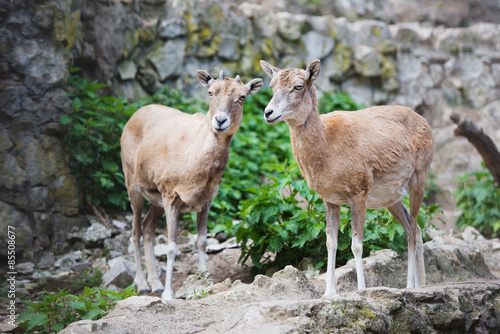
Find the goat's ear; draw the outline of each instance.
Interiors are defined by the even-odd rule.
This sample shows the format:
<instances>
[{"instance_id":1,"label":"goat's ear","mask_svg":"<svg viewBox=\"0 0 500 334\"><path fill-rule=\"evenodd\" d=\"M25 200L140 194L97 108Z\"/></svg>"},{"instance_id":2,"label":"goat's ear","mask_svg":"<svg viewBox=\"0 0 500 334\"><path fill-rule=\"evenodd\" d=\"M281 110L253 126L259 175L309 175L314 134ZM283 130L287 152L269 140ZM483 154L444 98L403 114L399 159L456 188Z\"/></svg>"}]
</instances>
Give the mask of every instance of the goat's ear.
<instances>
[{"instance_id":1,"label":"goat's ear","mask_svg":"<svg viewBox=\"0 0 500 334\"><path fill-rule=\"evenodd\" d=\"M214 80L207 72L202 70L198 70L196 73L199 80L202 85L206 88L207 88L212 84Z\"/></svg>"},{"instance_id":2,"label":"goat's ear","mask_svg":"<svg viewBox=\"0 0 500 334\"><path fill-rule=\"evenodd\" d=\"M263 80L260 78L257 78L253 79L244 86L248 89L247 96L254 94L260 90L262 88L263 84Z\"/></svg>"},{"instance_id":3,"label":"goat's ear","mask_svg":"<svg viewBox=\"0 0 500 334\"><path fill-rule=\"evenodd\" d=\"M262 68L267 75L271 78L273 78L275 74L279 72L280 70L280 69L262 60L260 60L260 63Z\"/></svg>"},{"instance_id":4,"label":"goat's ear","mask_svg":"<svg viewBox=\"0 0 500 334\"><path fill-rule=\"evenodd\" d=\"M309 83L311 83L315 80L316 80L319 75L320 69L320 60L314 60L307 66L306 71L306 78Z\"/></svg>"}]
</instances>

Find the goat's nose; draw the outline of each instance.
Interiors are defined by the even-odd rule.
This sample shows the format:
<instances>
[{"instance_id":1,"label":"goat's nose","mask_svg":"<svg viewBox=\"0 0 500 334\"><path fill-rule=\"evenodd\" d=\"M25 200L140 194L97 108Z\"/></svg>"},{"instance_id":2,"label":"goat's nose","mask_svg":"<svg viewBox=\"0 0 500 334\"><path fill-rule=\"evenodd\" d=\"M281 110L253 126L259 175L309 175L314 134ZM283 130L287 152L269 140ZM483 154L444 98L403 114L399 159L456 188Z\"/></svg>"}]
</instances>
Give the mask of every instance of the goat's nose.
<instances>
[{"instance_id":1,"label":"goat's nose","mask_svg":"<svg viewBox=\"0 0 500 334\"><path fill-rule=\"evenodd\" d=\"M268 118L270 117L268 116L271 116L273 112L272 108L271 110L266 110L265 113L265 117Z\"/></svg>"},{"instance_id":2,"label":"goat's nose","mask_svg":"<svg viewBox=\"0 0 500 334\"><path fill-rule=\"evenodd\" d=\"M223 125L227 120L227 118L223 118L215 117L215 118L217 122L219 127Z\"/></svg>"}]
</instances>

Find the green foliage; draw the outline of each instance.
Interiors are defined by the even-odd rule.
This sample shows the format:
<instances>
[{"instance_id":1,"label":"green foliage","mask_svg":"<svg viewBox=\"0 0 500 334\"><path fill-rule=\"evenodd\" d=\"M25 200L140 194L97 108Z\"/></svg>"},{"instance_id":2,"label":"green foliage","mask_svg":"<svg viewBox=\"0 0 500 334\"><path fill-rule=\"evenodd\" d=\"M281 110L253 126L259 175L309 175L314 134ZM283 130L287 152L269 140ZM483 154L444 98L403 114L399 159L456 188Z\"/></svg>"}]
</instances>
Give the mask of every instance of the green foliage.
<instances>
[{"instance_id":1,"label":"green foliage","mask_svg":"<svg viewBox=\"0 0 500 334\"><path fill-rule=\"evenodd\" d=\"M204 291L204 289L201 290L201 294L199 295L197 294L196 289L193 289L194 298L197 300L200 299L204 298L208 296L208 293Z\"/></svg>"},{"instance_id":2,"label":"green foliage","mask_svg":"<svg viewBox=\"0 0 500 334\"><path fill-rule=\"evenodd\" d=\"M61 116L60 121L63 125L67 125L71 128L66 134L66 143L70 153L71 160L70 165L75 175L81 180L85 198L90 203L106 207L115 206L125 208L126 190L124 186L124 178L120 166L120 136L124 125L134 110L130 107L125 98L117 98L98 95L98 91L106 85L88 81L76 76L71 76L68 83L71 87L68 91L68 95L72 101L74 113Z\"/></svg>"},{"instance_id":3,"label":"green foliage","mask_svg":"<svg viewBox=\"0 0 500 334\"><path fill-rule=\"evenodd\" d=\"M464 176L458 179L459 188L455 193L457 201L457 208L461 210L461 214L456 220L456 226L462 229L469 225L474 227L480 231L483 235L490 237L500 237L500 189L496 184L491 173L485 169Z\"/></svg>"},{"instance_id":4,"label":"green foliage","mask_svg":"<svg viewBox=\"0 0 500 334\"><path fill-rule=\"evenodd\" d=\"M81 320L94 320L99 319L106 315L115 305L116 301L125 299L138 294L134 292L134 285L132 285L121 292L117 292L101 289L96 287L92 288L86 287L83 293L78 296L70 294L67 290L60 290L56 293L52 293L47 291L41 296L42 300L39 302L25 302L27 306L27 310L20 314L17 320L22 328L29 332L36 332L40 334L45 334L58 332L62 330L70 323Z\"/></svg>"},{"instance_id":5,"label":"green foliage","mask_svg":"<svg viewBox=\"0 0 500 334\"><path fill-rule=\"evenodd\" d=\"M288 264L296 265L305 257L309 257L318 263L326 253L326 247L324 233L324 227L325 209L319 196L308 188L304 180L294 181L299 173L297 165L290 167L285 163L284 165L274 165L268 166L277 172L277 176L270 177L271 183L267 183L261 186L248 189L252 194L249 199L243 201L241 215L244 220L236 226L236 238L242 245L242 253L240 260L243 264L250 257L255 267L260 268L265 272L270 265L276 265L281 268ZM299 193L307 200L305 209L301 208L296 198ZM274 253L274 261L269 252Z\"/></svg>"},{"instance_id":6,"label":"green foliage","mask_svg":"<svg viewBox=\"0 0 500 334\"><path fill-rule=\"evenodd\" d=\"M323 94L318 103L318 108L320 113L323 114L328 113L332 111L338 110L351 111L358 110L364 108L365 106L354 101L350 95L346 92L339 92L331 93L327 92Z\"/></svg>"},{"instance_id":7,"label":"green foliage","mask_svg":"<svg viewBox=\"0 0 500 334\"><path fill-rule=\"evenodd\" d=\"M75 286L92 286L90 287L100 286L102 282L102 278L103 274L102 273L99 269L95 269L93 272L89 272L89 270L84 270L82 273L82 277L77 278L75 282Z\"/></svg>"},{"instance_id":8,"label":"green foliage","mask_svg":"<svg viewBox=\"0 0 500 334\"><path fill-rule=\"evenodd\" d=\"M70 155L70 165L74 174L79 178L83 189L85 200L89 203L107 208L119 208L125 211L128 200L121 164L120 151L120 139L123 128L130 117L135 111L146 104L159 103L177 108L190 113L206 110L206 105L196 100L187 98L179 92L166 87L161 91L146 99L130 104L124 96L119 98L99 94L101 89L107 87L107 85L87 80L76 75L69 77L67 93L72 102L73 114L60 116L60 122L68 127L65 138L67 148ZM73 73L79 69L72 69Z\"/></svg>"},{"instance_id":9,"label":"green foliage","mask_svg":"<svg viewBox=\"0 0 500 334\"><path fill-rule=\"evenodd\" d=\"M313 7L317 5L323 5L323 0L297 0L298 3L302 5Z\"/></svg>"},{"instance_id":10,"label":"green foliage","mask_svg":"<svg viewBox=\"0 0 500 334\"><path fill-rule=\"evenodd\" d=\"M278 175L270 178L271 182L259 187L249 189L252 193L251 197L243 202L242 215L243 221L236 226L236 238L242 245L242 253L240 260L243 264L249 257L259 272L264 272L271 266L281 268L289 264L297 266L302 259L306 257L311 258L317 269L326 264L327 253L326 244L325 211L323 202L319 196L308 187L305 180L298 179L299 173L297 164L290 166L286 164L270 166ZM386 209L381 210L367 210L364 231L364 253L365 257L372 250L390 248L401 253L406 247L407 243L404 229ZM338 265L343 265L352 257L351 246L351 216L350 209L344 205L341 209L341 222L339 227L338 246L336 260ZM423 204L419 213L418 222L423 230L428 229L431 220L439 209L438 205L427 206ZM408 206L408 195L403 200ZM304 200L299 202L298 195Z\"/></svg>"}]
</instances>

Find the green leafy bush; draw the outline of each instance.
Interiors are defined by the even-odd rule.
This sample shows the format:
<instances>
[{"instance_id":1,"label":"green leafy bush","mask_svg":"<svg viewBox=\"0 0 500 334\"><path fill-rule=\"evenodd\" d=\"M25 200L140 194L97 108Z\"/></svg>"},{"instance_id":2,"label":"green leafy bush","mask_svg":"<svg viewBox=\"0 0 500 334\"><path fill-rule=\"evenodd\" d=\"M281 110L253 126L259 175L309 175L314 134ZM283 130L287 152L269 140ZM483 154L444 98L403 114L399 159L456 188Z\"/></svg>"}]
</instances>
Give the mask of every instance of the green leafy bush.
<instances>
[{"instance_id":1,"label":"green leafy bush","mask_svg":"<svg viewBox=\"0 0 500 334\"><path fill-rule=\"evenodd\" d=\"M249 199L243 202L242 215L243 221L236 226L236 238L242 245L242 253L240 260L243 264L249 257L258 272L265 272L271 267L282 268L289 264L297 266L304 257L311 258L316 268L323 267L326 263L327 254L326 239L325 211L323 202L317 193L309 188L305 180L299 178L298 166L295 164L290 167L286 164L269 166L278 174L270 178L271 182L259 187L249 189L252 193ZM406 235L401 225L385 208L377 210L367 210L364 231L364 256L368 255L371 250L390 248L398 252L404 251L407 246ZM336 261L336 265L343 265L353 257L351 250L351 216L350 209L346 206L341 206L341 222L339 227L338 246ZM423 204L419 212L418 223L424 231L429 228L431 220L439 209L438 205L427 206ZM403 200L408 207L408 195ZM303 199L300 203L298 198Z\"/></svg>"},{"instance_id":2,"label":"green leafy bush","mask_svg":"<svg viewBox=\"0 0 500 334\"><path fill-rule=\"evenodd\" d=\"M306 256L319 262L326 252L326 247L324 235L324 223L325 211L321 200L318 195L309 189L303 180L294 181L298 176L298 168L296 164L291 167L285 165L270 165L278 174L269 178L270 182L261 186L248 189L252 194L249 199L243 201L241 214L243 219L236 227L236 236L242 247L242 254L240 259L243 264L250 257L255 267L264 272L271 266L283 267L289 264L296 265ZM307 200L306 208L301 208L297 197L298 193ZM273 253L274 259L269 252Z\"/></svg>"},{"instance_id":3,"label":"green leafy bush","mask_svg":"<svg viewBox=\"0 0 500 334\"><path fill-rule=\"evenodd\" d=\"M102 282L102 278L103 274L100 269L90 270L86 269L82 271L81 275L82 276L75 279L75 284L74 284L76 288L79 287L92 286L92 287L96 286L100 286Z\"/></svg>"},{"instance_id":4,"label":"green leafy bush","mask_svg":"<svg viewBox=\"0 0 500 334\"><path fill-rule=\"evenodd\" d=\"M456 218L456 226L462 229L469 225L474 227L480 231L483 235L490 237L500 237L500 189L496 184L491 173L485 169L464 176L458 179L459 188L455 193L457 201L457 208L461 211L461 215Z\"/></svg>"},{"instance_id":5,"label":"green leafy bush","mask_svg":"<svg viewBox=\"0 0 500 334\"><path fill-rule=\"evenodd\" d=\"M69 83L71 87L68 91L68 95L72 101L73 114L61 116L60 122L70 128L66 133L66 143L70 153L70 165L74 174L79 178L82 184L85 198L89 203L106 207L112 206L125 207L126 188L119 186L124 186L124 178L120 166L120 138L122 128L134 110L129 106L125 98L117 98L98 95L98 91L107 85L89 81L76 76L70 76Z\"/></svg>"},{"instance_id":6,"label":"green leafy bush","mask_svg":"<svg viewBox=\"0 0 500 334\"><path fill-rule=\"evenodd\" d=\"M318 109L321 115L332 111L339 110L352 111L361 109L366 106L357 103L347 92L334 92L336 93L325 92L319 100L318 105Z\"/></svg>"},{"instance_id":7,"label":"green leafy bush","mask_svg":"<svg viewBox=\"0 0 500 334\"><path fill-rule=\"evenodd\" d=\"M125 299L138 294L134 292L134 285L132 285L121 292L117 292L101 289L96 287L92 288L86 287L83 293L77 296L71 294L66 290L60 290L56 293L45 291L45 294L41 296L42 300L39 302L25 302L28 309L19 315L17 322L20 323L20 327L31 333L45 334L59 332L72 322L83 320L94 320L99 319L106 315L115 305L116 301Z\"/></svg>"}]
</instances>

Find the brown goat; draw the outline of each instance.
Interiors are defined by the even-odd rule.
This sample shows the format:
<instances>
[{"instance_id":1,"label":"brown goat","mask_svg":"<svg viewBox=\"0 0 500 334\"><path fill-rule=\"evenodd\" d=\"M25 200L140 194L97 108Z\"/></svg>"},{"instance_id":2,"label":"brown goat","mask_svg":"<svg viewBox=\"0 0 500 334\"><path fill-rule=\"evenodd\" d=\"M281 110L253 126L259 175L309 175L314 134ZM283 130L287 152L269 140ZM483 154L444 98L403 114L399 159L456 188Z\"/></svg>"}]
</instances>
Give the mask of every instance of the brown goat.
<instances>
[{"instance_id":1,"label":"brown goat","mask_svg":"<svg viewBox=\"0 0 500 334\"><path fill-rule=\"evenodd\" d=\"M289 124L293 153L310 188L316 191L325 202L328 258L325 298L336 294L334 272L341 204L349 204L352 212L352 248L355 258L359 290L366 288L362 263L362 242L366 208L386 208L400 222L408 236L408 265L407 288L418 287L425 284L425 273L421 230L417 222L418 212L424 197L424 190L433 155L433 137L431 128L425 119L409 108L401 106L378 106L352 112L338 111L323 115L318 112L316 91L313 83L320 73L320 60L312 61L305 70L297 69L280 69L261 60L261 67L270 78L274 95L265 110L264 118L270 124L275 124L282 120ZM401 201L408 187L410 196L410 214Z\"/></svg>"},{"instance_id":2,"label":"brown goat","mask_svg":"<svg viewBox=\"0 0 500 334\"><path fill-rule=\"evenodd\" d=\"M130 118L123 131L121 139L121 152L124 175L133 213L133 240L136 269L135 282L139 291L148 291L149 287L143 273L141 263L140 240L142 232L141 225L141 217L145 198L153 203L143 222L145 257L149 283L154 291L163 291L162 299L173 299L172 280L174 262L177 251L177 227L179 213L197 212L199 268L206 271L206 243L207 219L212 200L217 194L228 160L231 141L241 124L243 104L246 97L255 93L262 87L262 79L253 79L246 85L240 82L239 75L235 79L225 78L222 70L218 79L213 79L206 71L197 71L198 78L203 86L207 88L210 99L210 107L207 115L199 114L190 115L169 107L158 105L149 105L140 109ZM167 269L164 289L157 272L154 251L154 236L156 227L164 211L166 215L168 234Z\"/></svg>"}]
</instances>

